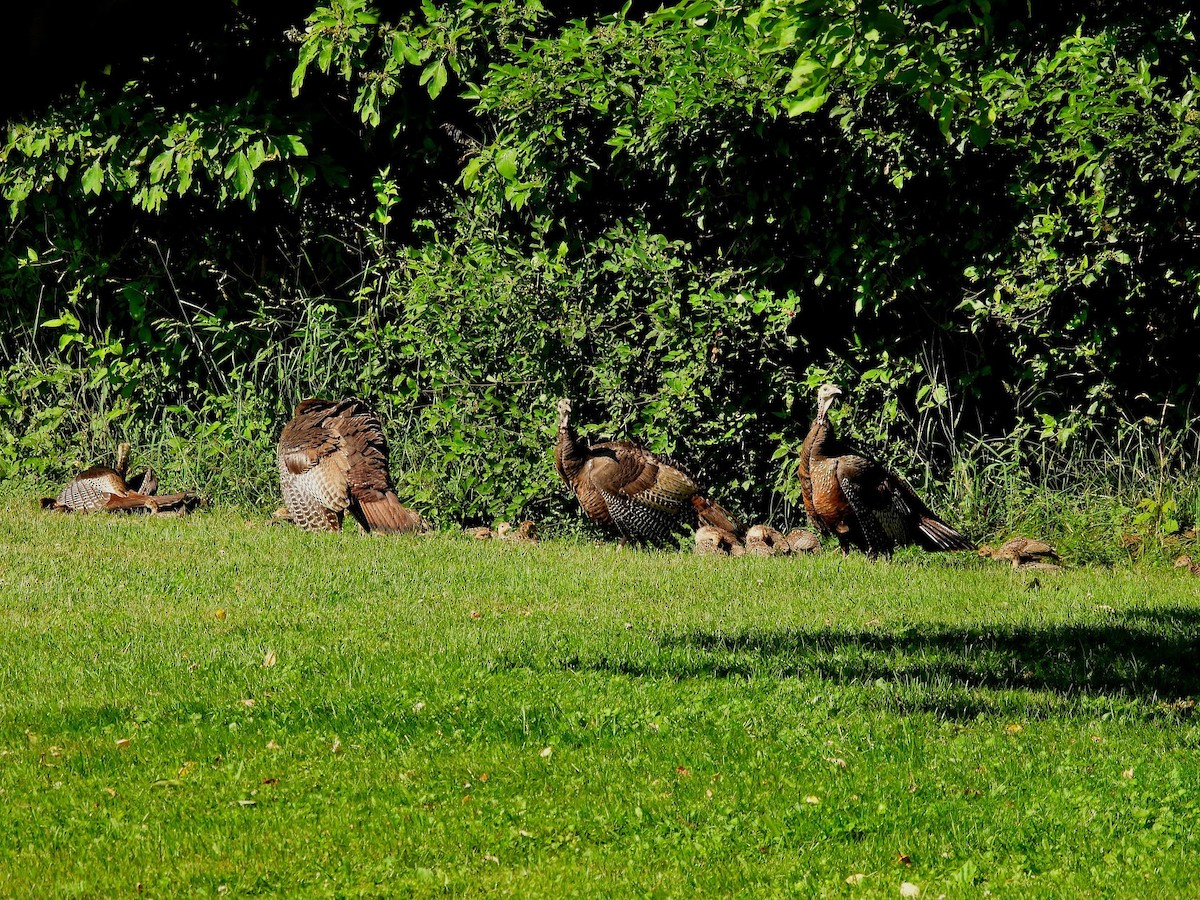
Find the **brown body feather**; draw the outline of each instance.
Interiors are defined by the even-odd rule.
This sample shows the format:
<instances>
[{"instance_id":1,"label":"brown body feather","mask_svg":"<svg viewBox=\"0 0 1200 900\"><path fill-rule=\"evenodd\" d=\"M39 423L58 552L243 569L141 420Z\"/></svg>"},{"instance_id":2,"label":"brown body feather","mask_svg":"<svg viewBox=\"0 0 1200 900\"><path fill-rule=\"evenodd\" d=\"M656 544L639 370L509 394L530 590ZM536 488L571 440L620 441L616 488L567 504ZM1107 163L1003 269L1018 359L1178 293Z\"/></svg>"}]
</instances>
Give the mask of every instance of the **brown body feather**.
<instances>
[{"instance_id":1,"label":"brown body feather","mask_svg":"<svg viewBox=\"0 0 1200 900\"><path fill-rule=\"evenodd\" d=\"M419 514L400 503L391 482L387 444L379 420L368 405L355 398L334 401L310 399L301 402L281 433L277 457L282 495L292 520L307 531L338 531L347 512L368 532L400 533L424 530L429 526Z\"/></svg>"},{"instance_id":2,"label":"brown body feather","mask_svg":"<svg viewBox=\"0 0 1200 900\"><path fill-rule=\"evenodd\" d=\"M698 521L741 537L742 528L721 506L704 495L697 480L679 463L651 452L633 442L617 441L587 444L579 440L569 422L571 402L563 399L559 405L559 423L555 459L557 472L575 493L586 515L597 523L617 530L624 539L664 544L681 525Z\"/></svg>"},{"instance_id":3,"label":"brown body feather","mask_svg":"<svg viewBox=\"0 0 1200 900\"><path fill-rule=\"evenodd\" d=\"M842 391L833 385L823 385L818 394L818 411L802 447L798 470L805 508L813 525L823 534L835 535L844 553L855 545L870 555L889 555L899 545L916 544L929 551L967 550L975 548L970 540L936 516L905 481L882 465L838 439L828 419L829 408Z\"/></svg>"}]
</instances>

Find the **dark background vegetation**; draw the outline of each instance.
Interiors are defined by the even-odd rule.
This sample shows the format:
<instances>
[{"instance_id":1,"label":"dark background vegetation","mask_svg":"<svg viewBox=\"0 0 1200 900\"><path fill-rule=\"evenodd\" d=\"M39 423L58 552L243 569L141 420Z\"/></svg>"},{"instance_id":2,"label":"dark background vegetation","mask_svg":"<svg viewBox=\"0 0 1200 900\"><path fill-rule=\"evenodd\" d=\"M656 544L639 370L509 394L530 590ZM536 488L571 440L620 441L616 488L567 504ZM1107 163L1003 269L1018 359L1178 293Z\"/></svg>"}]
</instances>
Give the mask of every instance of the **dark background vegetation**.
<instances>
[{"instance_id":1,"label":"dark background vegetation","mask_svg":"<svg viewBox=\"0 0 1200 900\"><path fill-rule=\"evenodd\" d=\"M1191 4L914 2L604 4L335 2L286 15L277 4L224 2L168 27L149 3L115 1L17 13L15 52L6 59L0 185L9 211L1 252L0 475L12 484L53 483L127 439L168 478L233 502L276 503L273 443L292 406L304 396L356 393L373 401L387 421L401 494L445 525L524 515L547 521L576 517L550 463L556 397L570 395L591 434L633 436L691 461L743 515L796 521L793 454L807 428L815 385L836 378L850 390L840 427L892 463L979 535L1030 525L1071 533L1097 555L1123 531L1162 542L1194 522L1200 287L1197 177L1200 172L1200 70Z\"/></svg>"}]
</instances>

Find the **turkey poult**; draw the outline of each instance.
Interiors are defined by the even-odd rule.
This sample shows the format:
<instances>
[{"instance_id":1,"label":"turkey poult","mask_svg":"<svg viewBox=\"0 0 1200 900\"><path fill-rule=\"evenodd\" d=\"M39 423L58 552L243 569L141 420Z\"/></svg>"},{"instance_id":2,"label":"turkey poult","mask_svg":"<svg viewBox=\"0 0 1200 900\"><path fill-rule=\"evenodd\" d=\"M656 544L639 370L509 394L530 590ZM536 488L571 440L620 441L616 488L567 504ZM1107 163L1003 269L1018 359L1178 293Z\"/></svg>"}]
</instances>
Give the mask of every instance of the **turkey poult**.
<instances>
[{"instance_id":1,"label":"turkey poult","mask_svg":"<svg viewBox=\"0 0 1200 900\"><path fill-rule=\"evenodd\" d=\"M751 526L746 532L745 549L747 555L762 556L788 555L792 552L791 547L786 537L776 529L768 525L760 525Z\"/></svg>"},{"instance_id":2,"label":"turkey poult","mask_svg":"<svg viewBox=\"0 0 1200 900\"><path fill-rule=\"evenodd\" d=\"M570 425L571 401L563 398L558 405L558 435L555 456L556 470L575 493L586 515L600 525L613 528L620 534L622 547L628 540L657 544L666 543L680 526L697 520L741 537L743 531L719 505L703 496L696 479L678 464L629 441L617 441L588 444L579 440Z\"/></svg>"},{"instance_id":3,"label":"turkey poult","mask_svg":"<svg viewBox=\"0 0 1200 900\"><path fill-rule=\"evenodd\" d=\"M309 532L341 531L343 517L347 510L366 532L400 533L426 530L429 524L417 513L400 504L391 482L387 444L379 420L368 405L355 397L341 400L306 399L299 404L293 418L282 428L277 457L282 495L292 522Z\"/></svg>"},{"instance_id":4,"label":"turkey poult","mask_svg":"<svg viewBox=\"0 0 1200 900\"><path fill-rule=\"evenodd\" d=\"M812 532L802 528L796 528L789 532L785 537L793 554L813 554L821 552L820 538Z\"/></svg>"},{"instance_id":5,"label":"turkey poult","mask_svg":"<svg viewBox=\"0 0 1200 900\"><path fill-rule=\"evenodd\" d=\"M744 546L733 533L713 526L705 525L697 528L695 535L694 553L724 556L741 556L746 552Z\"/></svg>"},{"instance_id":6,"label":"turkey poult","mask_svg":"<svg viewBox=\"0 0 1200 900\"><path fill-rule=\"evenodd\" d=\"M156 496L158 481L152 469L148 468L134 476L126 478L130 448L130 444L122 442L118 447L115 467L94 466L76 475L62 490L56 498L41 498L42 509L65 512L100 511L135 513L186 513L201 502L195 490L176 494Z\"/></svg>"},{"instance_id":7,"label":"turkey poult","mask_svg":"<svg viewBox=\"0 0 1200 900\"><path fill-rule=\"evenodd\" d=\"M997 549L986 545L980 547L978 552L981 557L988 557L998 561L1010 561L1014 569L1027 568L1058 568L1059 558L1054 548L1047 543L1036 539L1017 537L1006 542Z\"/></svg>"},{"instance_id":8,"label":"turkey poult","mask_svg":"<svg viewBox=\"0 0 1200 900\"><path fill-rule=\"evenodd\" d=\"M928 551L972 550L976 547L970 540L940 519L921 501L906 482L877 462L839 440L828 420L829 408L842 392L836 385L824 384L818 390L818 411L803 444L798 472L805 508L812 523L821 533L835 535L844 554L855 545L871 556L890 555L898 545L916 544Z\"/></svg>"}]
</instances>

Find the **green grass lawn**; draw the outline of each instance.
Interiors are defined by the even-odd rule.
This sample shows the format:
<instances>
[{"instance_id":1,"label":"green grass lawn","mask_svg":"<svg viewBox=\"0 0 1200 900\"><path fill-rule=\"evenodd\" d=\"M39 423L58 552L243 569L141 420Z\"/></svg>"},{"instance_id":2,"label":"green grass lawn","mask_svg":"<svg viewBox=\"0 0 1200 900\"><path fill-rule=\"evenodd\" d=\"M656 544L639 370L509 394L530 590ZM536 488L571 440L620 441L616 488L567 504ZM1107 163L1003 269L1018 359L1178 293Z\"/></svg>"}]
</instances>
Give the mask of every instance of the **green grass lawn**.
<instances>
[{"instance_id":1,"label":"green grass lawn","mask_svg":"<svg viewBox=\"0 0 1200 900\"><path fill-rule=\"evenodd\" d=\"M551 541L528 547L439 535L419 537L314 536L220 509L181 519L51 516L11 499L0 510L0 896L244 895L791 896L898 897L905 881L925 896L1200 896L1200 735L1188 701L1200 694L1200 579L1151 567L1027 574L969 556L903 556L886 563L851 557L716 559Z\"/></svg>"}]
</instances>

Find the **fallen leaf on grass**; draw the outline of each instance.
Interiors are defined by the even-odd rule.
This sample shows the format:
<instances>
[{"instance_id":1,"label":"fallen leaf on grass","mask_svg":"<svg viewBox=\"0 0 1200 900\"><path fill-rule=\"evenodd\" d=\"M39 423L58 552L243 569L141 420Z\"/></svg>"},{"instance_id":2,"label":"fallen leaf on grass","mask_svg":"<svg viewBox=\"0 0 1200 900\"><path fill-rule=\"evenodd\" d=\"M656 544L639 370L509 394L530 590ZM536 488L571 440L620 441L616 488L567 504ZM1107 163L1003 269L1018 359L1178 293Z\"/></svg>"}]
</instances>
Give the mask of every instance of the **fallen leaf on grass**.
<instances>
[{"instance_id":1,"label":"fallen leaf on grass","mask_svg":"<svg viewBox=\"0 0 1200 900\"><path fill-rule=\"evenodd\" d=\"M194 761L188 760L180 768L177 774L179 778L184 778L189 774L196 765Z\"/></svg>"},{"instance_id":2,"label":"fallen leaf on grass","mask_svg":"<svg viewBox=\"0 0 1200 900\"><path fill-rule=\"evenodd\" d=\"M482 857L484 861L491 862L498 865L500 860L494 855L490 854L486 854Z\"/></svg>"},{"instance_id":3,"label":"fallen leaf on grass","mask_svg":"<svg viewBox=\"0 0 1200 900\"><path fill-rule=\"evenodd\" d=\"M691 772L686 767L679 765L676 769L677 774L682 777L691 777Z\"/></svg>"},{"instance_id":4,"label":"fallen leaf on grass","mask_svg":"<svg viewBox=\"0 0 1200 900\"><path fill-rule=\"evenodd\" d=\"M273 739L268 741L266 745L266 749L273 750L279 750L283 748Z\"/></svg>"},{"instance_id":5,"label":"fallen leaf on grass","mask_svg":"<svg viewBox=\"0 0 1200 900\"><path fill-rule=\"evenodd\" d=\"M553 752L552 747L548 746L541 750L539 755L543 758L549 758Z\"/></svg>"},{"instance_id":6,"label":"fallen leaf on grass","mask_svg":"<svg viewBox=\"0 0 1200 900\"><path fill-rule=\"evenodd\" d=\"M826 759L826 761L839 768L846 768L847 764L845 760L841 758L831 757Z\"/></svg>"},{"instance_id":7,"label":"fallen leaf on grass","mask_svg":"<svg viewBox=\"0 0 1200 900\"><path fill-rule=\"evenodd\" d=\"M920 890L918 886L909 882L903 882L900 887L900 894L904 897L918 897L920 894Z\"/></svg>"},{"instance_id":8,"label":"fallen leaf on grass","mask_svg":"<svg viewBox=\"0 0 1200 900\"><path fill-rule=\"evenodd\" d=\"M279 782L279 778L269 777L262 780L261 784L266 785L277 785Z\"/></svg>"},{"instance_id":9,"label":"fallen leaf on grass","mask_svg":"<svg viewBox=\"0 0 1200 900\"><path fill-rule=\"evenodd\" d=\"M853 873L845 879L845 883L853 886L861 883L866 877L864 873Z\"/></svg>"},{"instance_id":10,"label":"fallen leaf on grass","mask_svg":"<svg viewBox=\"0 0 1200 900\"><path fill-rule=\"evenodd\" d=\"M1024 730L1022 725L1015 723L1010 723L1005 728L1005 732L1011 735L1014 735L1020 733Z\"/></svg>"},{"instance_id":11,"label":"fallen leaf on grass","mask_svg":"<svg viewBox=\"0 0 1200 900\"><path fill-rule=\"evenodd\" d=\"M804 798L806 804L814 805L819 804L820 800L817 796L813 795L809 795Z\"/></svg>"},{"instance_id":12,"label":"fallen leaf on grass","mask_svg":"<svg viewBox=\"0 0 1200 900\"><path fill-rule=\"evenodd\" d=\"M255 699L251 698L244 698L239 702L244 706L248 708L252 708L256 703Z\"/></svg>"},{"instance_id":13,"label":"fallen leaf on grass","mask_svg":"<svg viewBox=\"0 0 1200 900\"><path fill-rule=\"evenodd\" d=\"M129 738L121 738L116 740L115 744L118 749L124 749L131 745L133 739Z\"/></svg>"},{"instance_id":14,"label":"fallen leaf on grass","mask_svg":"<svg viewBox=\"0 0 1200 900\"><path fill-rule=\"evenodd\" d=\"M268 649L265 655L262 663L262 667L272 667L276 665L277 661L277 653L272 649Z\"/></svg>"},{"instance_id":15,"label":"fallen leaf on grass","mask_svg":"<svg viewBox=\"0 0 1200 900\"><path fill-rule=\"evenodd\" d=\"M103 792L114 798L117 796L116 790L110 787L103 788Z\"/></svg>"},{"instance_id":16,"label":"fallen leaf on grass","mask_svg":"<svg viewBox=\"0 0 1200 900\"><path fill-rule=\"evenodd\" d=\"M489 779L489 775L486 771L479 774L478 779L481 782L487 782Z\"/></svg>"},{"instance_id":17,"label":"fallen leaf on grass","mask_svg":"<svg viewBox=\"0 0 1200 900\"><path fill-rule=\"evenodd\" d=\"M237 801L237 804L241 807L252 807L257 805L257 801L252 799L242 799Z\"/></svg>"},{"instance_id":18,"label":"fallen leaf on grass","mask_svg":"<svg viewBox=\"0 0 1200 900\"><path fill-rule=\"evenodd\" d=\"M907 866L911 866L912 862L910 856L902 852L898 852L896 862L901 865Z\"/></svg>"},{"instance_id":19,"label":"fallen leaf on grass","mask_svg":"<svg viewBox=\"0 0 1200 900\"><path fill-rule=\"evenodd\" d=\"M342 746L339 738L335 737L332 744L331 748L331 752L335 754L340 754L342 751Z\"/></svg>"},{"instance_id":20,"label":"fallen leaf on grass","mask_svg":"<svg viewBox=\"0 0 1200 900\"><path fill-rule=\"evenodd\" d=\"M214 614L214 617L218 620L224 621L227 617L227 613L225 609L217 609Z\"/></svg>"},{"instance_id":21,"label":"fallen leaf on grass","mask_svg":"<svg viewBox=\"0 0 1200 900\"><path fill-rule=\"evenodd\" d=\"M477 619L481 618L482 614L477 610L472 610L470 613L470 617L473 619Z\"/></svg>"},{"instance_id":22,"label":"fallen leaf on grass","mask_svg":"<svg viewBox=\"0 0 1200 900\"><path fill-rule=\"evenodd\" d=\"M1126 779L1132 779L1134 776L1134 770L1132 767L1122 771L1122 777Z\"/></svg>"}]
</instances>

